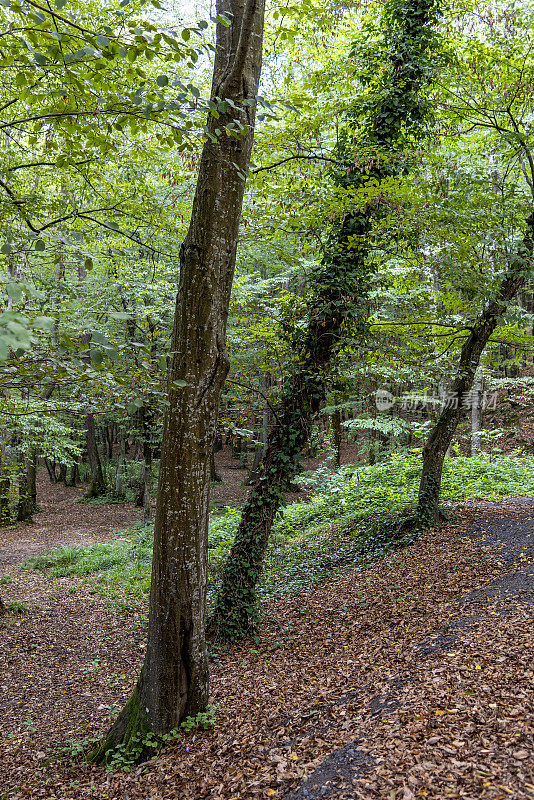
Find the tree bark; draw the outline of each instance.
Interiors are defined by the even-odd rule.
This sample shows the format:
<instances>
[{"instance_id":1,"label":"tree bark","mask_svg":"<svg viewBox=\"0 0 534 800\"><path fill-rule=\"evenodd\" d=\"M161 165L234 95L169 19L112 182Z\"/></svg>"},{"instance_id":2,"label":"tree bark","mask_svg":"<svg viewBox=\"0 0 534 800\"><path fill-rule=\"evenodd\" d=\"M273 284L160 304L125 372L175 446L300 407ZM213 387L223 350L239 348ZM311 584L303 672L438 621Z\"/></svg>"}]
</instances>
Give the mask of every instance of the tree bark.
<instances>
[{"instance_id":1,"label":"tree bark","mask_svg":"<svg viewBox=\"0 0 534 800\"><path fill-rule=\"evenodd\" d=\"M340 468L341 464L341 414L339 409L336 409L333 413L331 421L332 427L332 434L334 453L334 458L333 460L335 468Z\"/></svg>"},{"instance_id":2,"label":"tree bark","mask_svg":"<svg viewBox=\"0 0 534 800\"><path fill-rule=\"evenodd\" d=\"M30 473L29 464L31 456L28 456L20 451L18 460L19 464L18 494L17 509L17 521L21 522L23 521L27 522L31 521L33 512L35 508L32 498L32 492L30 484Z\"/></svg>"},{"instance_id":3,"label":"tree bark","mask_svg":"<svg viewBox=\"0 0 534 800\"><path fill-rule=\"evenodd\" d=\"M423 449L423 466L415 519L417 525L422 528L430 527L439 521L439 497L444 459L455 433L458 424L465 410L461 400L471 391L481 356L509 301L513 299L523 284L531 266L534 247L534 213L526 219L527 229L522 244L517 253L499 287L496 297L479 316L472 326L471 331L461 350L458 372L452 383L449 395L449 406L445 406Z\"/></svg>"},{"instance_id":4,"label":"tree bark","mask_svg":"<svg viewBox=\"0 0 534 800\"><path fill-rule=\"evenodd\" d=\"M8 474L2 466L0 461L0 525L6 525L11 521L10 498L10 479Z\"/></svg>"},{"instance_id":5,"label":"tree bark","mask_svg":"<svg viewBox=\"0 0 534 800\"><path fill-rule=\"evenodd\" d=\"M218 23L212 97L232 102L219 108L220 119L208 118L209 136L203 149L189 229L180 251L181 268L172 340L172 361L169 374L169 403L165 417L157 500L147 650L137 687L119 717L91 758L97 761L106 760L108 752L121 743L139 760L146 754L143 737L148 731L159 737L178 727L184 716L196 714L206 708L209 690L205 629L210 462L221 390L228 368L225 335L246 174L250 161L261 60L264 0L218 0L217 11L232 21L228 27ZM223 130L237 117L242 127L237 136L228 135Z\"/></svg>"},{"instance_id":6,"label":"tree bark","mask_svg":"<svg viewBox=\"0 0 534 800\"><path fill-rule=\"evenodd\" d=\"M87 414L85 418L86 442L87 455L91 476L91 482L85 494L87 498L97 497L105 493L106 489L96 438L94 417L93 414Z\"/></svg>"},{"instance_id":7,"label":"tree bark","mask_svg":"<svg viewBox=\"0 0 534 800\"><path fill-rule=\"evenodd\" d=\"M51 462L45 457L44 461L49 477L51 483L57 483L57 478L55 470L55 462Z\"/></svg>"},{"instance_id":8,"label":"tree bark","mask_svg":"<svg viewBox=\"0 0 534 800\"><path fill-rule=\"evenodd\" d=\"M481 404L483 384L483 375L481 371L478 371L475 377L472 394L471 413L471 455L474 456L480 453L481 449L481 429L482 425L481 418Z\"/></svg>"}]
</instances>

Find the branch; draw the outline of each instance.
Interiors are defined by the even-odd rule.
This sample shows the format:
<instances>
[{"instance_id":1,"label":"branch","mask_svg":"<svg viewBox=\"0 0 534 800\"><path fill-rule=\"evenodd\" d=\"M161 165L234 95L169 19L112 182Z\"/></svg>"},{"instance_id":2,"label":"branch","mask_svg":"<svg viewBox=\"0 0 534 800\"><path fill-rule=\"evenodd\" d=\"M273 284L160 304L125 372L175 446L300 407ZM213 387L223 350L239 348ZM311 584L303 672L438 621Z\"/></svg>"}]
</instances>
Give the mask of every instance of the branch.
<instances>
[{"instance_id":1,"label":"branch","mask_svg":"<svg viewBox=\"0 0 534 800\"><path fill-rule=\"evenodd\" d=\"M320 160L332 163L338 166L346 166L346 162L341 162L335 159L326 156L316 155L293 155L271 165L257 168L251 170L251 174L256 174L263 171L270 170L293 160Z\"/></svg>"},{"instance_id":2,"label":"branch","mask_svg":"<svg viewBox=\"0 0 534 800\"><path fill-rule=\"evenodd\" d=\"M256 393L261 396L264 401L273 414L278 424L282 424L278 416L276 408L274 407L266 396L261 390L257 388L241 382L231 379L227 379L226 382L227 382Z\"/></svg>"},{"instance_id":3,"label":"branch","mask_svg":"<svg viewBox=\"0 0 534 800\"><path fill-rule=\"evenodd\" d=\"M31 163L23 164L13 167L9 168L6 171L10 173L16 171L20 169L30 168L42 166L57 166L57 162L35 162ZM75 162L72 166L81 166L96 160L97 159L86 159L79 162Z\"/></svg>"}]
</instances>

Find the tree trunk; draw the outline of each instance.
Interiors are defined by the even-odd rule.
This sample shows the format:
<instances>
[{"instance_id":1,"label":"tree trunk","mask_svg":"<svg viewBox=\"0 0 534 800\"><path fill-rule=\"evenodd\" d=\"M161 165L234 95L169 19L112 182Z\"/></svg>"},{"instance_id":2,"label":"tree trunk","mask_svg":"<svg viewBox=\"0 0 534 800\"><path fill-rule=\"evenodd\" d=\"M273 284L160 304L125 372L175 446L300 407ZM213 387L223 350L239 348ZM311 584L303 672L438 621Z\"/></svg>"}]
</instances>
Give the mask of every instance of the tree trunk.
<instances>
[{"instance_id":1,"label":"tree trunk","mask_svg":"<svg viewBox=\"0 0 534 800\"><path fill-rule=\"evenodd\" d=\"M444 459L465 408L462 401L471 391L481 356L508 303L522 286L531 264L534 247L534 212L527 220L527 231L520 247L498 289L497 296L479 316L461 350L458 372L452 384L448 399L450 404L445 406L423 449L423 466L415 519L418 526L424 528L430 527L439 521L439 497Z\"/></svg>"},{"instance_id":2,"label":"tree trunk","mask_svg":"<svg viewBox=\"0 0 534 800\"><path fill-rule=\"evenodd\" d=\"M471 401L471 457L479 454L481 450L481 401L483 385L483 375L481 371L478 371L475 377Z\"/></svg>"},{"instance_id":3,"label":"tree trunk","mask_svg":"<svg viewBox=\"0 0 534 800\"><path fill-rule=\"evenodd\" d=\"M105 760L109 751L121 743L138 760L147 755L143 737L148 731L159 737L178 727L184 716L197 714L206 708L209 690L205 629L210 462L221 390L228 370L225 336L246 175L250 161L261 59L264 0L218 0L216 11L232 21L228 27L218 22L212 97L232 101L219 107L220 119L208 118L209 136L203 148L189 230L180 251L181 268L171 348L173 354L169 375L169 402L164 423L156 515L147 650L136 690L92 758L97 761ZM223 129L238 117L241 127L238 136L226 135Z\"/></svg>"},{"instance_id":4,"label":"tree trunk","mask_svg":"<svg viewBox=\"0 0 534 800\"><path fill-rule=\"evenodd\" d=\"M333 412L331 423L332 423L332 435L334 451L334 468L340 468L341 464L341 414L339 408Z\"/></svg>"},{"instance_id":5,"label":"tree trunk","mask_svg":"<svg viewBox=\"0 0 534 800\"><path fill-rule=\"evenodd\" d=\"M222 482L222 477L218 474L215 459L215 448L213 447L211 452L210 463L210 481L219 483Z\"/></svg>"},{"instance_id":6,"label":"tree trunk","mask_svg":"<svg viewBox=\"0 0 534 800\"><path fill-rule=\"evenodd\" d=\"M283 493L298 469L301 453L308 440L314 419L324 399L332 358L342 345L348 332L353 338L366 329L366 305L370 284L369 265L367 259L373 222L382 215L381 203L373 199L357 211L344 214L334 225L322 264L309 275L313 293L308 309L308 325L304 338L298 337L299 346L294 373L288 378L282 390L273 429L270 434L264 461L264 469L251 491L245 504L234 542L222 571L221 583L210 625L211 634L223 639L231 639L247 633L256 622L256 586L259 579L274 517L282 503ZM420 87L428 85L427 58L433 41L431 30L436 13L435 0L429 0L414 7L392 4L390 10L395 30L395 49L391 57L391 80L386 93L382 91L367 122L365 147L369 154L369 141L375 143L377 153L403 145L405 131L418 116L413 111L418 102ZM355 189L395 174L395 158L383 160L377 155L376 159L368 157L366 162L347 164L335 176L335 185ZM342 148L335 156L344 158Z\"/></svg>"},{"instance_id":7,"label":"tree trunk","mask_svg":"<svg viewBox=\"0 0 534 800\"><path fill-rule=\"evenodd\" d=\"M26 469L27 471L27 478L28 492L33 511L37 510L37 489L36 485L37 471L37 452L34 448L28 456Z\"/></svg>"},{"instance_id":8,"label":"tree trunk","mask_svg":"<svg viewBox=\"0 0 534 800\"><path fill-rule=\"evenodd\" d=\"M18 492L17 512L16 517L18 522L27 521L31 521L34 507L29 479L29 464L30 458L21 452L18 457L19 467Z\"/></svg>"},{"instance_id":9,"label":"tree trunk","mask_svg":"<svg viewBox=\"0 0 534 800\"><path fill-rule=\"evenodd\" d=\"M79 476L78 465L75 461L70 468L70 475L68 475L64 485L71 487L75 487L78 480L79 480Z\"/></svg>"},{"instance_id":10,"label":"tree trunk","mask_svg":"<svg viewBox=\"0 0 534 800\"><path fill-rule=\"evenodd\" d=\"M123 435L120 439L120 445L116 471L114 492L115 496L119 498L124 496L124 484L123 486L125 455L125 438Z\"/></svg>"},{"instance_id":11,"label":"tree trunk","mask_svg":"<svg viewBox=\"0 0 534 800\"><path fill-rule=\"evenodd\" d=\"M87 455L91 476L91 482L84 496L90 498L99 496L105 493L106 489L96 438L94 417L93 414L87 414L85 418L86 442Z\"/></svg>"},{"instance_id":12,"label":"tree trunk","mask_svg":"<svg viewBox=\"0 0 534 800\"><path fill-rule=\"evenodd\" d=\"M9 475L0 462L0 525L6 525L11 521L10 498L10 480Z\"/></svg>"},{"instance_id":13,"label":"tree trunk","mask_svg":"<svg viewBox=\"0 0 534 800\"><path fill-rule=\"evenodd\" d=\"M57 478L55 470L55 462L51 462L45 457L44 461L49 477L51 483L57 483Z\"/></svg>"},{"instance_id":14,"label":"tree trunk","mask_svg":"<svg viewBox=\"0 0 534 800\"><path fill-rule=\"evenodd\" d=\"M151 492L153 475L152 474L152 450L150 441L148 438L148 431L144 443L144 464L143 487L143 519L145 526L149 523L152 517L152 497Z\"/></svg>"}]
</instances>

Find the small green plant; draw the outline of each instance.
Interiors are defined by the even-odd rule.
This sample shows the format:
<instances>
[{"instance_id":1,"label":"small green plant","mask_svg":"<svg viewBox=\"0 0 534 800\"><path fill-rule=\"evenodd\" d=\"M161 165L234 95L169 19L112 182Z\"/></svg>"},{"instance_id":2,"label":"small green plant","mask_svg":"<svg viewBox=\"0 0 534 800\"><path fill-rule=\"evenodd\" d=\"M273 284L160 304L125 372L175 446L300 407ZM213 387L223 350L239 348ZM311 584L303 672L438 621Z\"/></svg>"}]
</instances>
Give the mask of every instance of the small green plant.
<instances>
[{"instance_id":1,"label":"small green plant","mask_svg":"<svg viewBox=\"0 0 534 800\"><path fill-rule=\"evenodd\" d=\"M22 602L18 601L12 601L7 604L7 609L13 613L18 614L22 614L28 611L29 607L27 603Z\"/></svg>"},{"instance_id":2,"label":"small green plant","mask_svg":"<svg viewBox=\"0 0 534 800\"><path fill-rule=\"evenodd\" d=\"M100 664L98 660L94 658L94 660L89 663L89 664L82 668L82 671L88 673L96 671L99 668Z\"/></svg>"},{"instance_id":3,"label":"small green plant","mask_svg":"<svg viewBox=\"0 0 534 800\"><path fill-rule=\"evenodd\" d=\"M11 576L2 576L0 579L0 585L8 585L12 583L13 579Z\"/></svg>"},{"instance_id":4,"label":"small green plant","mask_svg":"<svg viewBox=\"0 0 534 800\"><path fill-rule=\"evenodd\" d=\"M212 705L208 705L206 711L197 713L195 716L188 716L181 723L180 727L187 732L189 732L199 727L205 730L207 730L213 727L215 723L215 719L217 711L217 706Z\"/></svg>"},{"instance_id":5,"label":"small green plant","mask_svg":"<svg viewBox=\"0 0 534 800\"><path fill-rule=\"evenodd\" d=\"M25 721L24 723L26 726L29 732L35 732L37 729L31 717L28 717Z\"/></svg>"}]
</instances>

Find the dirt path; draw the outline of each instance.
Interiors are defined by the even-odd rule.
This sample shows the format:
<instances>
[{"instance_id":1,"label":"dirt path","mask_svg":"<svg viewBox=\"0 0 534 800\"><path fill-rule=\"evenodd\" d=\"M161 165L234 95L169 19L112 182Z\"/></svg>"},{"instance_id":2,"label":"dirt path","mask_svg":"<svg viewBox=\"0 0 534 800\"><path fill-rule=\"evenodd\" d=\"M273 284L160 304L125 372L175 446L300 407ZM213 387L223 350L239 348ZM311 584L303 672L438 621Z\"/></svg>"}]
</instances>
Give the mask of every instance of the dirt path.
<instances>
[{"instance_id":1,"label":"dirt path","mask_svg":"<svg viewBox=\"0 0 534 800\"><path fill-rule=\"evenodd\" d=\"M455 648L468 645L475 626L484 627L496 615L513 618L517 612L534 623L534 615L529 608L534 602L534 497L510 498L505 504L478 500L469 506L493 512L494 516L486 515L468 528L464 535L476 542L497 549L499 561L504 573L483 588L467 593L460 601L461 614L417 646L422 656L438 657ZM317 800L321 799L346 800L355 797L353 787L358 784L371 785L374 772L383 773L394 769L380 751L375 754L367 748L359 749L360 739L356 739L327 756L299 788L286 795L286 800ZM370 716L376 718L376 727L401 708L405 694L414 690L412 673L395 677L386 691L369 705ZM513 751L506 754L520 771L527 752L530 759L534 759L534 716L531 696L530 712L524 716L525 731L520 734L522 744L529 744L529 750L517 747L515 753L521 756L515 760ZM534 784L523 779L525 793L515 797L534 797ZM403 791L403 800L411 800L415 796L407 783ZM481 608L481 601L493 601L489 606ZM529 690L534 693L534 676ZM454 792L446 796L464 796ZM440 737L429 737L437 740L432 743L436 745ZM503 797L512 795L505 790ZM530 773L534 765L530 763Z\"/></svg>"},{"instance_id":2,"label":"dirt path","mask_svg":"<svg viewBox=\"0 0 534 800\"><path fill-rule=\"evenodd\" d=\"M54 547L65 546L87 545L96 542L109 540L115 531L123 530L133 521L142 518L142 512L131 504L93 505L76 501L81 499L85 488L71 488L58 484L51 484L47 477L41 472L38 482L37 492L40 511L35 513L33 523L19 523L8 528L0 528L0 574L4 573L13 565L19 564L29 557L43 553Z\"/></svg>"},{"instance_id":3,"label":"dirt path","mask_svg":"<svg viewBox=\"0 0 534 800\"><path fill-rule=\"evenodd\" d=\"M72 577L48 579L41 574L13 571L13 581L1 588L6 600L27 603L23 614L9 613L0 621L0 800L99 800L269 800L323 798L369 800L494 800L534 798L532 587L534 504L525 502L501 511L471 508L462 519L431 532L411 546L369 567L268 605L259 636L217 656L211 663L211 701L219 708L215 729L190 733L151 762L127 772L113 773L63 757L49 761L59 745L100 735L131 692L142 661L146 634L144 611L138 604L111 603L107 587Z\"/></svg>"}]
</instances>

